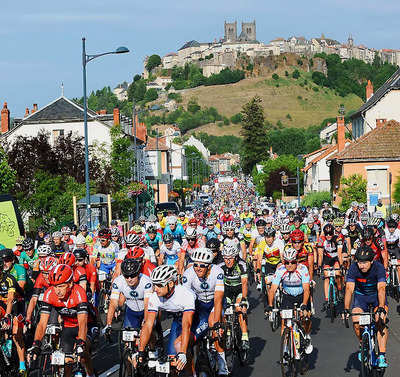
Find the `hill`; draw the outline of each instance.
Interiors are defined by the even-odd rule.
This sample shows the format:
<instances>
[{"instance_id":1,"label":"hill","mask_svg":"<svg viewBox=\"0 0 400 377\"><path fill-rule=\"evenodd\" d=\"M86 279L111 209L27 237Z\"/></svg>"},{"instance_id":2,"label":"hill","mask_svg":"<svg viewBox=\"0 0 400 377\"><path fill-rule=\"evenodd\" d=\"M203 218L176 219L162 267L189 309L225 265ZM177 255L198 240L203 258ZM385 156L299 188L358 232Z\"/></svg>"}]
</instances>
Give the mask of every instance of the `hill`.
<instances>
[{"instance_id":1,"label":"hill","mask_svg":"<svg viewBox=\"0 0 400 377\"><path fill-rule=\"evenodd\" d=\"M183 104L185 108L190 98L197 97L200 107L215 107L221 115L230 117L235 114L240 112L244 104L251 100L254 95L258 95L262 99L265 112L265 117L271 124L277 124L279 120L284 127L290 127L305 128L311 125L318 125L325 119L337 116L340 105L344 105L347 113L358 109L363 103L360 97L353 94L343 97L336 94L334 90L315 85L311 77L312 72L298 69L300 77L296 79L291 76L296 68L292 67L285 68L278 68L274 73L261 72L260 76L246 79L234 84L202 87L197 88L182 92ZM193 132L203 131L218 136L232 134L237 135L241 127L233 124L227 126L219 127L215 124L209 124L190 131ZM273 74L277 74L280 78L276 79L272 78ZM289 73L285 77L285 71Z\"/></svg>"}]
</instances>

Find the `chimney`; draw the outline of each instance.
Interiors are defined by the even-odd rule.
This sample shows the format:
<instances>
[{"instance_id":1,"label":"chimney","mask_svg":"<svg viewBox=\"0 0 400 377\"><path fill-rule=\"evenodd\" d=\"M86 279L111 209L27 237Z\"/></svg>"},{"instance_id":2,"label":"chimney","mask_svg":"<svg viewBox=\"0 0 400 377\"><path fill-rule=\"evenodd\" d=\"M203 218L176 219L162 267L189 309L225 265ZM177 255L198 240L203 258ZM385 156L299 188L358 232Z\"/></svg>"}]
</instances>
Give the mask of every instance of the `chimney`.
<instances>
[{"instance_id":1,"label":"chimney","mask_svg":"<svg viewBox=\"0 0 400 377\"><path fill-rule=\"evenodd\" d=\"M26 108L26 112L24 116L25 117L29 116L30 114L29 108Z\"/></svg>"},{"instance_id":2,"label":"chimney","mask_svg":"<svg viewBox=\"0 0 400 377\"><path fill-rule=\"evenodd\" d=\"M33 109L31 110L31 114L35 113L38 109L37 104L33 104Z\"/></svg>"},{"instance_id":3,"label":"chimney","mask_svg":"<svg viewBox=\"0 0 400 377\"><path fill-rule=\"evenodd\" d=\"M2 110L1 111L1 134L3 134L10 130L10 112L7 107L7 102L5 102Z\"/></svg>"},{"instance_id":4,"label":"chimney","mask_svg":"<svg viewBox=\"0 0 400 377\"><path fill-rule=\"evenodd\" d=\"M338 152L341 152L345 147L345 127L344 116L341 115L337 117L337 144Z\"/></svg>"},{"instance_id":5,"label":"chimney","mask_svg":"<svg viewBox=\"0 0 400 377\"><path fill-rule=\"evenodd\" d=\"M104 115L108 113L107 112L105 109L100 109L100 115Z\"/></svg>"},{"instance_id":6,"label":"chimney","mask_svg":"<svg viewBox=\"0 0 400 377\"><path fill-rule=\"evenodd\" d=\"M120 123L120 115L119 110L118 108L114 108L113 114L114 120L114 124L113 122L114 126L121 124Z\"/></svg>"},{"instance_id":7,"label":"chimney","mask_svg":"<svg viewBox=\"0 0 400 377\"><path fill-rule=\"evenodd\" d=\"M376 125L377 127L383 125L386 121L386 119L376 119Z\"/></svg>"},{"instance_id":8,"label":"chimney","mask_svg":"<svg viewBox=\"0 0 400 377\"><path fill-rule=\"evenodd\" d=\"M373 87L370 80L368 80L368 83L366 87L366 101L368 101L373 95Z\"/></svg>"},{"instance_id":9,"label":"chimney","mask_svg":"<svg viewBox=\"0 0 400 377\"><path fill-rule=\"evenodd\" d=\"M145 124L146 123L138 123L137 126L137 137L138 139L144 141L146 144L147 138L147 128Z\"/></svg>"}]
</instances>

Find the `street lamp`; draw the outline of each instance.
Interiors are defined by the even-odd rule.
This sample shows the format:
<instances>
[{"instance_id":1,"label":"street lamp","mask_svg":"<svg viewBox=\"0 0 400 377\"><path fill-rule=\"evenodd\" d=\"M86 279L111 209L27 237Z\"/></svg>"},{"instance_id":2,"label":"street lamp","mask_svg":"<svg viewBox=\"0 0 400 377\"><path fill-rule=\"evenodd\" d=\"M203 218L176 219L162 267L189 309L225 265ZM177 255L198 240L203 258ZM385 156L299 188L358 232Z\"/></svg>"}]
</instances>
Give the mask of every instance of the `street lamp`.
<instances>
[{"instance_id":1,"label":"street lamp","mask_svg":"<svg viewBox=\"0 0 400 377\"><path fill-rule=\"evenodd\" d=\"M91 228L91 216L90 193L89 168L88 136L87 113L87 104L86 81L86 65L91 61L97 58L105 55L116 54L128 53L129 49L125 47L118 47L115 51L107 52L99 54L91 55L86 54L85 44L86 38L82 38L82 54L83 76L83 89L84 111L84 127L85 149L85 173L86 195L86 209L87 225L90 230Z\"/></svg>"}]
</instances>

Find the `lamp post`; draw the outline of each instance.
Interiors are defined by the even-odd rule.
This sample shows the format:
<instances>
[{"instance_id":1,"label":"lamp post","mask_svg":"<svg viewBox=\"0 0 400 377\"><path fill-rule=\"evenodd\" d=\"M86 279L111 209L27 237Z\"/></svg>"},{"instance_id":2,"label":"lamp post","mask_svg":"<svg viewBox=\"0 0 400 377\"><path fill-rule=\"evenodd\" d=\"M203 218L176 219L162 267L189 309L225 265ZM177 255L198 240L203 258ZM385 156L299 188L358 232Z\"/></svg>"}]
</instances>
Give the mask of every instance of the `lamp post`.
<instances>
[{"instance_id":1,"label":"lamp post","mask_svg":"<svg viewBox=\"0 0 400 377\"><path fill-rule=\"evenodd\" d=\"M116 54L128 53L129 49L125 47L118 47L115 51L107 52L99 54L92 55L86 54L86 50L85 45L86 38L82 38L82 54L83 76L83 90L84 112L84 127L85 149L85 173L86 195L86 219L88 228L91 229L91 216L90 193L89 166L88 138L87 110L87 101L86 78L86 65L92 60L105 55Z\"/></svg>"}]
</instances>

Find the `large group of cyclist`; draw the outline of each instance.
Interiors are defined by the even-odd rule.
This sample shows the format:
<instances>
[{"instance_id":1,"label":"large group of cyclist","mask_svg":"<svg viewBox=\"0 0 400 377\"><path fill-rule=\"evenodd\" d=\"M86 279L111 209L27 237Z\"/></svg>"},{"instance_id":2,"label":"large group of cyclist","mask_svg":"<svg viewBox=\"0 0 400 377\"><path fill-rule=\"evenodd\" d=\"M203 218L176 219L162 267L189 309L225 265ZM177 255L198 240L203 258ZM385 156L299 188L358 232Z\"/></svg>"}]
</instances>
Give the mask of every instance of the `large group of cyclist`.
<instances>
[{"instance_id":1,"label":"large group of cyclist","mask_svg":"<svg viewBox=\"0 0 400 377\"><path fill-rule=\"evenodd\" d=\"M242 181L234 191L231 184L220 185L210 193L210 202L201 208L179 213L162 212L146 217L140 216L125 233L117 220L101 224L93 231L85 225L65 227L51 233L44 227L38 227L35 238L16 237L15 247L0 249L0 268L1 370L14 362L18 376L26 376L33 370L51 370L50 375L57 375L53 369L63 363L66 376L82 373L92 377L96 375L91 356L103 337L109 341L113 332L126 330L126 336L118 338L121 351L121 368L124 376L151 375L153 365L157 365L157 372L177 375L183 372L188 376L211 375L228 376L235 369L234 353L244 365L250 350L248 319L250 283L261 292L265 317L274 330L281 327L282 339L280 364L283 372L296 360L305 360L314 351L310 334L316 306L322 307L334 320L339 300L343 303L342 319L346 321L351 317L355 334L359 340L359 359L368 358L364 341L365 328L373 321L377 341L374 367L383 369L387 367L386 352L387 336L387 293L389 284L393 289L393 296L399 300L399 215L388 216L378 208L369 214L365 204L353 202L347 212L336 212L325 202L321 208L302 207L290 211L282 207L263 207L251 187ZM313 295L317 275L323 279L325 302L315 302ZM287 326L291 332L297 317L301 341L292 347L290 336L285 337ZM45 341L50 327L59 329L51 335L52 342ZM44 366L49 345L52 360ZM165 360L173 360L171 368L165 369ZM82 369L74 368L73 360L77 360ZM168 337L163 336L165 328L170 328ZM368 323L364 320L368 313L372 314ZM129 345L130 355L123 357ZM206 343L207 353L201 352ZM60 362L61 351L65 358Z\"/></svg>"}]
</instances>

